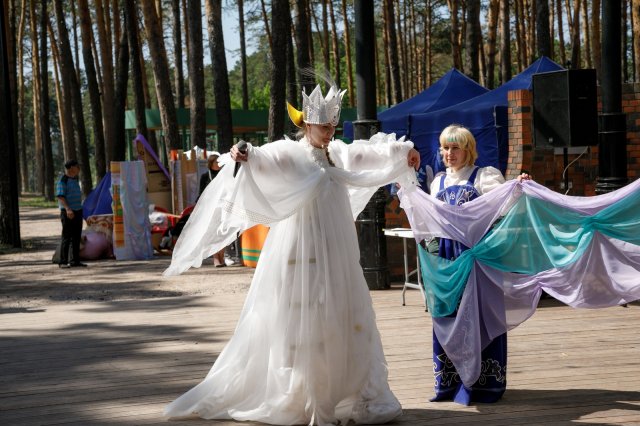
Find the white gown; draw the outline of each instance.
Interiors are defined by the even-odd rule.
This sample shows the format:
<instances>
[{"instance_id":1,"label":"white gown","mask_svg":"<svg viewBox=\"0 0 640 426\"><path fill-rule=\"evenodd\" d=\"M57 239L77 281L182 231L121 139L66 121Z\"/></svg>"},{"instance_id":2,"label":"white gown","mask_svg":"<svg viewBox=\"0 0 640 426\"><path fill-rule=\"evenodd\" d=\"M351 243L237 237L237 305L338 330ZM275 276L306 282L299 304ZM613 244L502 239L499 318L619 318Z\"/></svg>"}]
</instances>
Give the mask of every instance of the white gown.
<instances>
[{"instance_id":1,"label":"white gown","mask_svg":"<svg viewBox=\"0 0 640 426\"><path fill-rule=\"evenodd\" d=\"M165 415L175 417L196 414L204 418L247 420L283 425L354 423L367 424L388 422L402 413L400 405L388 386L386 363L369 292L359 262L360 254L353 220L379 186L396 180L405 185L414 184L415 174L407 165L407 154L413 144L394 140L394 135L377 134L370 142L362 141L349 145L336 140L330 143L330 154L337 167L329 166L324 151L311 147L305 139L298 142L286 140L250 148L248 162L244 163L235 179L232 175L233 165L226 167L205 191L180 237L167 275L179 273L191 266L200 266L202 258L217 251L235 237L235 233L256 223L265 223L271 226L243 309L234 334L203 381L166 407Z\"/></svg>"}]
</instances>

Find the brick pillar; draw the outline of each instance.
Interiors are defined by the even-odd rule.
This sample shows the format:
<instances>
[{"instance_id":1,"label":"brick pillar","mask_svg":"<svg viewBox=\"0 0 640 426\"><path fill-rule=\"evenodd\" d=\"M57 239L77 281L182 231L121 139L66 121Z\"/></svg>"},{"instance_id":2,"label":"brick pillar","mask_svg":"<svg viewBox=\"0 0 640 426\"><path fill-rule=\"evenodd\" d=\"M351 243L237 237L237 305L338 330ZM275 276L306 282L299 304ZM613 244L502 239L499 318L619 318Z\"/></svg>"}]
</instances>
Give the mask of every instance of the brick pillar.
<instances>
[{"instance_id":1,"label":"brick pillar","mask_svg":"<svg viewBox=\"0 0 640 426\"><path fill-rule=\"evenodd\" d=\"M622 85L622 108L627 117L627 159L628 163L627 170L627 175L630 183L640 177L640 83L631 83Z\"/></svg>"},{"instance_id":2,"label":"brick pillar","mask_svg":"<svg viewBox=\"0 0 640 426\"><path fill-rule=\"evenodd\" d=\"M513 179L523 172L531 174L534 180L550 188L555 185L554 176L554 157L552 148L540 149L534 149L532 131L532 91L526 90L516 90L508 92L508 118L509 152L507 168L505 178L508 180Z\"/></svg>"},{"instance_id":3,"label":"brick pillar","mask_svg":"<svg viewBox=\"0 0 640 426\"><path fill-rule=\"evenodd\" d=\"M518 90L508 92L508 117L509 153L506 174L506 179L512 179L516 177L524 171L528 172L532 172L533 148L533 144L531 131L532 109L532 98L530 90Z\"/></svg>"}]
</instances>

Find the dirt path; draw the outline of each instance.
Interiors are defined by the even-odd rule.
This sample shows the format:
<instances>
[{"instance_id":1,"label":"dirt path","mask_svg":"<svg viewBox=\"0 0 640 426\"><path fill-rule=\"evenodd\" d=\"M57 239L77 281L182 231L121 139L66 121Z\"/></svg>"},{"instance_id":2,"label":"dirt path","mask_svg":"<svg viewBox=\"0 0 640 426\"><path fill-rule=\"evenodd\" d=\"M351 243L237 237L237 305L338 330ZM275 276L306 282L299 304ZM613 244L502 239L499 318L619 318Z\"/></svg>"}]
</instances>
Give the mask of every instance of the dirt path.
<instances>
[{"instance_id":1,"label":"dirt path","mask_svg":"<svg viewBox=\"0 0 640 426\"><path fill-rule=\"evenodd\" d=\"M99 301L169 297L200 294L209 295L245 292L248 288L255 269L238 266L215 268L208 261L199 269L193 269L178 277L164 278L160 274L169 265L169 256L159 256L149 261L125 261L105 260L89 262L87 268L60 269L50 261L62 228L56 209L23 208L20 213L21 233L24 249L0 251L0 312L4 312L62 302Z\"/></svg>"}]
</instances>

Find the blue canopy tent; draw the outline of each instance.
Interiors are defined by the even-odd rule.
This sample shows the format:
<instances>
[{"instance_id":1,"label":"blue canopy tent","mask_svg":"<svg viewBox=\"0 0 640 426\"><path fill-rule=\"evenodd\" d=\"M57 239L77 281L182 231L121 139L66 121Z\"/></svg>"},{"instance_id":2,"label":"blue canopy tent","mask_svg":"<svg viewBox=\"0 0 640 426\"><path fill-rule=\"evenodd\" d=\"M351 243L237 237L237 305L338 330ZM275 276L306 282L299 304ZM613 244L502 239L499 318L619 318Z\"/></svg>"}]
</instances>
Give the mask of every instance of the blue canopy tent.
<instances>
[{"instance_id":1,"label":"blue canopy tent","mask_svg":"<svg viewBox=\"0 0 640 426\"><path fill-rule=\"evenodd\" d=\"M508 138L507 95L509 91L523 89L531 89L533 74L561 70L561 66L546 57L542 57L521 73L508 82L496 89L466 101L441 110L423 114L413 114L409 117L410 125L409 139L413 141L421 156L421 164L431 167L434 172L444 169L439 153L439 135L445 127L451 124L459 124L468 128L473 134L477 142L478 159L475 164L482 167L493 166L505 173L508 159Z\"/></svg>"},{"instance_id":2,"label":"blue canopy tent","mask_svg":"<svg viewBox=\"0 0 640 426\"><path fill-rule=\"evenodd\" d=\"M85 219L93 215L110 214L112 213L112 198L110 190L111 188L111 173L107 173L101 180L97 186L90 193L86 198L83 204L83 218Z\"/></svg>"},{"instance_id":3,"label":"blue canopy tent","mask_svg":"<svg viewBox=\"0 0 640 426\"><path fill-rule=\"evenodd\" d=\"M436 82L426 89L415 96L392 107L378 114L378 119L381 123L381 131L388 133L395 133L399 137L409 133L409 116L412 114L425 113L439 110L470 99L489 91L454 68L453 68ZM353 140L353 123L346 120L343 125L343 136Z\"/></svg>"}]
</instances>

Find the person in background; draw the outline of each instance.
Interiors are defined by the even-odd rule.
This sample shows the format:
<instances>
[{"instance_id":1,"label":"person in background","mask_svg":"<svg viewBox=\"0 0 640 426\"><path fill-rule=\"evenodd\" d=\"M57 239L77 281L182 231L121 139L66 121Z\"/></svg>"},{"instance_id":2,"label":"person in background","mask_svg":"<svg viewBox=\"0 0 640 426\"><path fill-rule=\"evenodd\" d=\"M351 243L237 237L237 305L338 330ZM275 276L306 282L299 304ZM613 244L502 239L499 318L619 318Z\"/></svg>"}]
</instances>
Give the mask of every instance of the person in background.
<instances>
[{"instance_id":1,"label":"person in background","mask_svg":"<svg viewBox=\"0 0 640 426\"><path fill-rule=\"evenodd\" d=\"M217 175L221 169L221 167L218 162L219 154L215 153L208 156L207 161L207 172L203 173L200 177L199 192L199 197L206 187Z\"/></svg>"},{"instance_id":2,"label":"person in background","mask_svg":"<svg viewBox=\"0 0 640 426\"><path fill-rule=\"evenodd\" d=\"M80 171L79 163L74 159L70 159L64 164L65 172L58 181L56 187L56 194L60 210L60 214L62 225L62 233L60 249L59 268L79 267L86 267L87 265L80 262L79 253L83 222L82 199L82 194L79 183L78 178ZM71 256L69 252L71 248Z\"/></svg>"}]
</instances>

